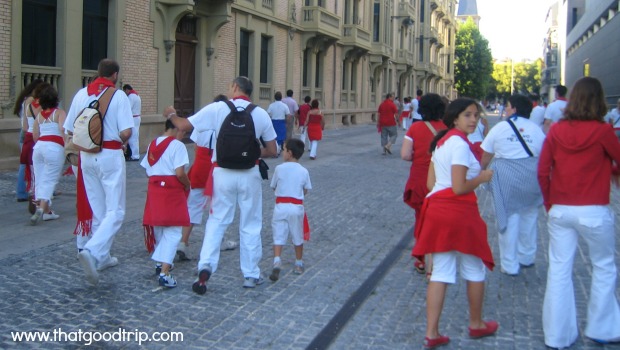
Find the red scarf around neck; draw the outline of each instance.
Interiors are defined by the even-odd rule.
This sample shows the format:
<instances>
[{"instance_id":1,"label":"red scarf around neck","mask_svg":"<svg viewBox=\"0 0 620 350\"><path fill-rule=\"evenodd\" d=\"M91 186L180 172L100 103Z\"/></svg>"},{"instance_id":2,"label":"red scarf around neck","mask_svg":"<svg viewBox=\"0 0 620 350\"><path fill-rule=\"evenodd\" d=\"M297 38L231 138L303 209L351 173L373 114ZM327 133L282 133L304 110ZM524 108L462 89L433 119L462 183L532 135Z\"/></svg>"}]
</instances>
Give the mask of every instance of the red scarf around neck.
<instances>
[{"instance_id":1,"label":"red scarf around neck","mask_svg":"<svg viewBox=\"0 0 620 350\"><path fill-rule=\"evenodd\" d=\"M57 109L58 108L52 108L48 109L41 111L41 114L44 119L48 119Z\"/></svg>"},{"instance_id":2,"label":"red scarf around neck","mask_svg":"<svg viewBox=\"0 0 620 350\"><path fill-rule=\"evenodd\" d=\"M99 95L106 87L110 87L114 88L115 86L114 82L113 82L108 79L100 77L98 77L87 86L87 89L88 95Z\"/></svg>"},{"instance_id":3,"label":"red scarf around neck","mask_svg":"<svg viewBox=\"0 0 620 350\"><path fill-rule=\"evenodd\" d=\"M474 145L470 142L465 133L455 128L451 128L437 143L436 149L442 146L450 137L455 135L458 136L464 140L468 145L471 151L479 162L481 161L481 155L478 150L475 149Z\"/></svg>"},{"instance_id":4,"label":"red scarf around neck","mask_svg":"<svg viewBox=\"0 0 620 350\"><path fill-rule=\"evenodd\" d=\"M152 166L157 163L169 145L175 138L171 136L167 136L159 145L156 142L157 138L152 141L149 147L147 158L149 165Z\"/></svg>"},{"instance_id":5,"label":"red scarf around neck","mask_svg":"<svg viewBox=\"0 0 620 350\"><path fill-rule=\"evenodd\" d=\"M249 102L250 102L252 101L248 98L250 97L243 96L239 95L241 96L236 96L231 99L233 100L240 99L245 100Z\"/></svg>"},{"instance_id":6,"label":"red scarf around neck","mask_svg":"<svg viewBox=\"0 0 620 350\"><path fill-rule=\"evenodd\" d=\"M32 107L35 108L40 108L39 100L38 99L34 99L31 103Z\"/></svg>"},{"instance_id":7,"label":"red scarf around neck","mask_svg":"<svg viewBox=\"0 0 620 350\"><path fill-rule=\"evenodd\" d=\"M132 94L134 94L138 95L138 94L135 90L131 89L133 90L129 90L128 95L127 93L128 96Z\"/></svg>"}]
</instances>

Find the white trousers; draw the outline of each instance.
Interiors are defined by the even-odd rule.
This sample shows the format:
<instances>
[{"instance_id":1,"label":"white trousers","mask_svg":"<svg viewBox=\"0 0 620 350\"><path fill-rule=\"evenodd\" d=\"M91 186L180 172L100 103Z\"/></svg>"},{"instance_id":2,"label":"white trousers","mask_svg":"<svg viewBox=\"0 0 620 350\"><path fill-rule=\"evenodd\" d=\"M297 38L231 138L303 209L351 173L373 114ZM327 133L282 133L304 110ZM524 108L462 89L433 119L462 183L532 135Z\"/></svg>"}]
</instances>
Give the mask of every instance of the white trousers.
<instances>
[{"instance_id":1,"label":"white trousers","mask_svg":"<svg viewBox=\"0 0 620 350\"><path fill-rule=\"evenodd\" d=\"M304 143L304 149L307 143L306 141L308 140L309 142L307 135L307 127L302 127L303 130L300 136L300 140Z\"/></svg>"},{"instance_id":2,"label":"white trousers","mask_svg":"<svg viewBox=\"0 0 620 350\"><path fill-rule=\"evenodd\" d=\"M203 216L207 202L207 198L204 194L204 188L199 188L195 189L191 189L187 201L190 220L190 224L201 225Z\"/></svg>"},{"instance_id":3,"label":"white trousers","mask_svg":"<svg viewBox=\"0 0 620 350\"><path fill-rule=\"evenodd\" d=\"M481 259L475 256L461 253L456 251L448 251L450 252L433 253L433 266L432 270L431 281L436 282L440 282L452 284L456 282L457 264L457 257L460 257L460 272L463 279L474 282L481 282L485 280L485 266Z\"/></svg>"},{"instance_id":4,"label":"white trousers","mask_svg":"<svg viewBox=\"0 0 620 350\"><path fill-rule=\"evenodd\" d=\"M593 205L589 206L577 206L553 205L549 213L548 227L549 235L549 264L543 308L543 327L546 346L561 348L570 346L578 338L578 331L575 298L572 279L573 264L579 236L583 238L589 250L589 255L592 266L592 279L589 297L585 335L590 338L605 340L620 338L620 307L615 294L617 273L614 257L615 243L614 216L608 206Z\"/></svg>"},{"instance_id":5,"label":"white trousers","mask_svg":"<svg viewBox=\"0 0 620 350\"><path fill-rule=\"evenodd\" d=\"M84 246L99 263L107 260L110 256L110 251L114 237L122 225L125 213L126 187L126 171L123 150L114 150L104 149L99 153L92 153L80 152L81 164L86 191L93 213L92 236Z\"/></svg>"},{"instance_id":6,"label":"white trousers","mask_svg":"<svg viewBox=\"0 0 620 350\"><path fill-rule=\"evenodd\" d=\"M317 152L318 144L319 141L315 140L311 141L310 140L311 145L310 150L310 157L316 157Z\"/></svg>"},{"instance_id":7,"label":"white trousers","mask_svg":"<svg viewBox=\"0 0 620 350\"><path fill-rule=\"evenodd\" d=\"M154 226L154 232L156 243L155 249L151 257L154 261L163 263L172 264L176 254L177 248L182 236L182 226Z\"/></svg>"},{"instance_id":8,"label":"white trousers","mask_svg":"<svg viewBox=\"0 0 620 350\"><path fill-rule=\"evenodd\" d=\"M239 226L240 244L240 267L244 277L260 278L260 269L258 264L262 257L262 243L261 239L262 219L262 188L261 183L262 179L258 170L258 165L253 168L246 170L235 170L218 167L213 169L213 197L209 217L206 224L205 233L198 266L199 271L209 264L213 273L217 270L220 253L220 247L224 235L227 228L234 219L237 204L240 210L240 222Z\"/></svg>"},{"instance_id":9,"label":"white trousers","mask_svg":"<svg viewBox=\"0 0 620 350\"><path fill-rule=\"evenodd\" d=\"M131 151L131 158L134 159L139 159L140 155L139 148L139 133L141 121L141 117L133 117L134 122L134 126L132 129L132 133L128 141Z\"/></svg>"},{"instance_id":10,"label":"white trousers","mask_svg":"<svg viewBox=\"0 0 620 350\"><path fill-rule=\"evenodd\" d=\"M290 235L294 246L299 246L303 244L303 220L305 211L303 205L288 203L277 203L274 208L272 220L273 244L276 245L286 245L288 236Z\"/></svg>"},{"instance_id":11,"label":"white trousers","mask_svg":"<svg viewBox=\"0 0 620 350\"><path fill-rule=\"evenodd\" d=\"M55 142L45 141L38 141L34 147L33 156L33 166L35 178L35 199L42 200L50 201L61 174L64 163L64 148Z\"/></svg>"},{"instance_id":12,"label":"white trousers","mask_svg":"<svg viewBox=\"0 0 620 350\"><path fill-rule=\"evenodd\" d=\"M511 215L507 218L507 227L505 233L500 233L498 239L500 255L500 260L501 268L507 273L516 275L519 271L519 264L526 265L534 264L537 247L537 223L539 206L524 208L519 212Z\"/></svg>"}]
</instances>

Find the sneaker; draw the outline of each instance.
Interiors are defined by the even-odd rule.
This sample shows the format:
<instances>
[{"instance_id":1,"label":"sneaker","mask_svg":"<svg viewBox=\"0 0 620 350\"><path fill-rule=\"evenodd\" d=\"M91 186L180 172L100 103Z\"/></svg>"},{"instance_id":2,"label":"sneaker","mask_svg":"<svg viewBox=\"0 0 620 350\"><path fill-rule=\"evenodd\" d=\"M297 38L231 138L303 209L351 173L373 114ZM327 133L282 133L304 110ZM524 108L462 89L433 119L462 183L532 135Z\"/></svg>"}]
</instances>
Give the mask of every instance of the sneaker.
<instances>
[{"instance_id":1,"label":"sneaker","mask_svg":"<svg viewBox=\"0 0 620 350\"><path fill-rule=\"evenodd\" d=\"M83 250L78 254L78 258L84 270L87 279L92 285L97 285L99 280L99 276L96 267L96 261L94 257L90 253L88 250Z\"/></svg>"},{"instance_id":2,"label":"sneaker","mask_svg":"<svg viewBox=\"0 0 620 350\"><path fill-rule=\"evenodd\" d=\"M281 270L281 264L279 261L278 263L274 263L272 272L269 278L271 281L275 282L279 279L279 275Z\"/></svg>"},{"instance_id":3,"label":"sneaker","mask_svg":"<svg viewBox=\"0 0 620 350\"><path fill-rule=\"evenodd\" d=\"M160 263L156 263L155 270L155 274L159 276L161 274L162 268L162 264Z\"/></svg>"},{"instance_id":4,"label":"sneaker","mask_svg":"<svg viewBox=\"0 0 620 350\"><path fill-rule=\"evenodd\" d=\"M229 240L222 243L220 247L220 251L234 250L235 249L239 246L238 242Z\"/></svg>"},{"instance_id":5,"label":"sneaker","mask_svg":"<svg viewBox=\"0 0 620 350\"><path fill-rule=\"evenodd\" d=\"M305 269L303 265L295 265L293 270L294 274L295 274L299 275L304 273Z\"/></svg>"},{"instance_id":6,"label":"sneaker","mask_svg":"<svg viewBox=\"0 0 620 350\"><path fill-rule=\"evenodd\" d=\"M41 208L37 208L34 214L31 216L30 221L31 225L37 225L38 223L41 219L43 215L43 211Z\"/></svg>"},{"instance_id":7,"label":"sneaker","mask_svg":"<svg viewBox=\"0 0 620 350\"><path fill-rule=\"evenodd\" d=\"M170 275L159 275L159 285L163 287L173 288L177 286L177 283L175 279L169 274Z\"/></svg>"},{"instance_id":8,"label":"sneaker","mask_svg":"<svg viewBox=\"0 0 620 350\"><path fill-rule=\"evenodd\" d=\"M186 243L182 242L180 242L177 247L177 249L176 253L179 261L189 261L190 259L188 258L186 253L188 249L188 245Z\"/></svg>"},{"instance_id":9,"label":"sneaker","mask_svg":"<svg viewBox=\"0 0 620 350\"><path fill-rule=\"evenodd\" d=\"M48 212L50 213L46 213L42 215L42 217L43 221L47 221L54 220L58 219L60 216L52 211Z\"/></svg>"},{"instance_id":10,"label":"sneaker","mask_svg":"<svg viewBox=\"0 0 620 350\"><path fill-rule=\"evenodd\" d=\"M118 259L115 257L109 257L104 263L98 264L97 269L97 271L102 271L108 268L110 268L118 265Z\"/></svg>"},{"instance_id":11,"label":"sneaker","mask_svg":"<svg viewBox=\"0 0 620 350\"><path fill-rule=\"evenodd\" d=\"M211 275L211 269L209 265L205 268L200 270L199 274L198 275L198 279L194 282L192 286L192 290L196 293L200 295L202 295L206 293L207 289L206 283L209 279Z\"/></svg>"},{"instance_id":12,"label":"sneaker","mask_svg":"<svg viewBox=\"0 0 620 350\"><path fill-rule=\"evenodd\" d=\"M264 279L261 277L257 278L247 277L244 279L243 288L254 288L258 285L260 285L264 283Z\"/></svg>"}]
</instances>

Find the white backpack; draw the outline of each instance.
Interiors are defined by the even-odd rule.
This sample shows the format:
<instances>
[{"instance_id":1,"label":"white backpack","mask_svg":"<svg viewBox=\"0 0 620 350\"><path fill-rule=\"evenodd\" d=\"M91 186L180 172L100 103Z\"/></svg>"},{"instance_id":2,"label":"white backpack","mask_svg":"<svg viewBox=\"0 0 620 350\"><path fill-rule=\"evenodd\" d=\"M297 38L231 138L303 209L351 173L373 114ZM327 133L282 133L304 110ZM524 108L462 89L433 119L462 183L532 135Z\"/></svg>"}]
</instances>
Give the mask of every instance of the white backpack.
<instances>
[{"instance_id":1,"label":"white backpack","mask_svg":"<svg viewBox=\"0 0 620 350\"><path fill-rule=\"evenodd\" d=\"M93 101L85 108L80 112L74 122L74 127L72 139L72 143L77 150L90 153L97 153L101 151L103 142L103 123L108 107L113 96L117 89L108 87L97 99Z\"/></svg>"}]
</instances>

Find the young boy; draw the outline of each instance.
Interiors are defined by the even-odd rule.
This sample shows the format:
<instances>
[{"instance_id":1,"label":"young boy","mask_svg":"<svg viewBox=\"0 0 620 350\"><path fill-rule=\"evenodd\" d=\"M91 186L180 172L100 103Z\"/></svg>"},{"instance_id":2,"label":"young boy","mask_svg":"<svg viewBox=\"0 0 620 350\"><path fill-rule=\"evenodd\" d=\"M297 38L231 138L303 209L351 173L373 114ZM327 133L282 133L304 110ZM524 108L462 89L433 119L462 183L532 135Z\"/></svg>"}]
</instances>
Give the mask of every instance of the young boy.
<instances>
[{"instance_id":1,"label":"young boy","mask_svg":"<svg viewBox=\"0 0 620 350\"><path fill-rule=\"evenodd\" d=\"M190 187L190 182L184 169L189 163L188 153L184 144L176 139L179 135L178 131L170 121L166 121L164 135L159 137L152 141L147 150L147 156L141 161L141 166L145 168L148 176L148 189L143 221L145 229L145 243L149 252L153 252L152 259L156 261L156 270L160 286L171 288L176 287L177 283L169 273L176 253L177 246L181 239L183 226L190 226L186 194Z\"/></svg>"},{"instance_id":2,"label":"young boy","mask_svg":"<svg viewBox=\"0 0 620 350\"><path fill-rule=\"evenodd\" d=\"M271 184L276 196L276 203L274 209L272 222L274 258L273 270L269 278L274 282L278 280L282 264L280 256L282 251L282 246L286 243L289 232L295 249L296 260L294 270L295 275L305 272L302 258L303 254L303 240L305 213L303 203L304 195L312 188L308 171L298 163L304 151L304 143L298 139L287 139L282 151L284 163L275 168Z\"/></svg>"}]
</instances>

